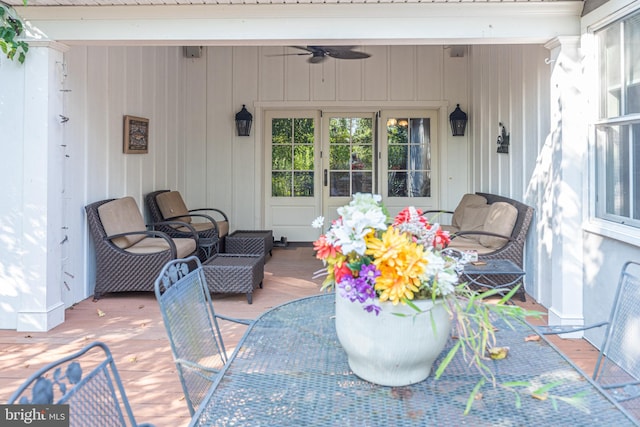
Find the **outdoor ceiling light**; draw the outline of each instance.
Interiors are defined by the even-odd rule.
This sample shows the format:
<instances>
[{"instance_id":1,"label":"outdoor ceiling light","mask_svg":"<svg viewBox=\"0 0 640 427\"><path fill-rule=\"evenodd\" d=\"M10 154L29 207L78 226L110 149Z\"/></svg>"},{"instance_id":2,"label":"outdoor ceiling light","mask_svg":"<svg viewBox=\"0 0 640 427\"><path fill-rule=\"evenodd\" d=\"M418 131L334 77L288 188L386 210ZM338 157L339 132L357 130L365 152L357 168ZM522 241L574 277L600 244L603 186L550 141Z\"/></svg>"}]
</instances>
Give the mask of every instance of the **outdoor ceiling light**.
<instances>
[{"instance_id":1,"label":"outdoor ceiling light","mask_svg":"<svg viewBox=\"0 0 640 427\"><path fill-rule=\"evenodd\" d=\"M236 125L237 131L237 136L249 136L251 128L252 120L252 114L246 110L244 103L241 109L235 116Z\"/></svg>"},{"instance_id":2,"label":"outdoor ceiling light","mask_svg":"<svg viewBox=\"0 0 640 427\"><path fill-rule=\"evenodd\" d=\"M452 133L453 136L464 136L465 131L467 122L467 114L460 109L457 103L456 109L451 113L449 117Z\"/></svg>"}]
</instances>

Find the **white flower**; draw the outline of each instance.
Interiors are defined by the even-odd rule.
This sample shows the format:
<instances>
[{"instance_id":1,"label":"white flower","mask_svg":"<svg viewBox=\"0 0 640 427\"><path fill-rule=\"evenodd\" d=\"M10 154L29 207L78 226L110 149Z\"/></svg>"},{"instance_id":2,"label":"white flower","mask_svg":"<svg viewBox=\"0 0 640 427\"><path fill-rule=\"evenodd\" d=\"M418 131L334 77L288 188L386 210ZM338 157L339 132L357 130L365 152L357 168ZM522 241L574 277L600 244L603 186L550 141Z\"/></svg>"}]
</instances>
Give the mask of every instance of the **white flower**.
<instances>
[{"instance_id":1,"label":"white flower","mask_svg":"<svg viewBox=\"0 0 640 427\"><path fill-rule=\"evenodd\" d=\"M322 228L322 227L324 223L324 218L323 216L319 216L311 223L312 227L318 229Z\"/></svg>"},{"instance_id":2,"label":"white flower","mask_svg":"<svg viewBox=\"0 0 640 427\"><path fill-rule=\"evenodd\" d=\"M332 225L330 232L332 234L333 244L341 246L343 254L347 254L353 252L361 256L365 255L366 247L365 237L372 230L386 230L387 215L377 201L379 197L369 194L357 193L349 205L340 207L337 211L341 218Z\"/></svg>"}]
</instances>

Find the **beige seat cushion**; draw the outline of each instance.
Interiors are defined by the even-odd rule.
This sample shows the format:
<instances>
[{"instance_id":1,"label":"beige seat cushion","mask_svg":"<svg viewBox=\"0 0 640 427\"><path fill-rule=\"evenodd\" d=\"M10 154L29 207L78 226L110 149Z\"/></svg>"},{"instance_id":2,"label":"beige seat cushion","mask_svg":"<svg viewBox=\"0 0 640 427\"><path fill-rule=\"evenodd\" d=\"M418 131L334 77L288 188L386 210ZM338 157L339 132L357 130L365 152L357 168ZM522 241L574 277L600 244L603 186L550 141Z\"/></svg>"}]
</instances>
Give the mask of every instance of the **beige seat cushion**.
<instances>
[{"instance_id":1,"label":"beige seat cushion","mask_svg":"<svg viewBox=\"0 0 640 427\"><path fill-rule=\"evenodd\" d=\"M454 248L464 252L465 251L475 251L480 255L489 253L494 251L494 249L488 248L479 244L477 240L468 238L464 236L460 236L453 239L448 246L450 248Z\"/></svg>"},{"instance_id":2,"label":"beige seat cushion","mask_svg":"<svg viewBox=\"0 0 640 427\"><path fill-rule=\"evenodd\" d=\"M177 217L176 220L188 223L192 222L190 217L189 212L179 192L175 191L170 191L161 193L156 196L156 201L164 219L167 219ZM186 215L188 216L180 217L182 215Z\"/></svg>"},{"instance_id":3,"label":"beige seat cushion","mask_svg":"<svg viewBox=\"0 0 640 427\"><path fill-rule=\"evenodd\" d=\"M145 231L146 227L141 213L135 200L132 197L128 196L108 202L98 207L98 214L104 229L107 236L136 231ZM114 244L123 249L128 248L146 238L145 234L139 234L113 239Z\"/></svg>"},{"instance_id":4,"label":"beige seat cushion","mask_svg":"<svg viewBox=\"0 0 640 427\"><path fill-rule=\"evenodd\" d=\"M169 243L163 238L148 237L140 241L134 245L125 249L126 251L137 254L147 254L159 252L167 250L170 248ZM192 254L196 249L196 243L194 239L186 238L174 238L173 241L176 247L177 257L180 258L184 258Z\"/></svg>"},{"instance_id":5,"label":"beige seat cushion","mask_svg":"<svg viewBox=\"0 0 640 427\"><path fill-rule=\"evenodd\" d=\"M454 228L458 228L460 230L465 230L461 226L463 216L465 211L467 207L472 206L479 206L486 205L487 201L485 197L474 194L469 193L464 195L456 208L452 217L451 224Z\"/></svg>"},{"instance_id":6,"label":"beige seat cushion","mask_svg":"<svg viewBox=\"0 0 640 427\"><path fill-rule=\"evenodd\" d=\"M494 233L510 237L517 219L518 211L513 205L505 202L496 202L491 205L483 227L483 231ZM498 249L504 246L509 241L498 237L486 236L481 236L479 240L480 244L488 248Z\"/></svg>"}]
</instances>

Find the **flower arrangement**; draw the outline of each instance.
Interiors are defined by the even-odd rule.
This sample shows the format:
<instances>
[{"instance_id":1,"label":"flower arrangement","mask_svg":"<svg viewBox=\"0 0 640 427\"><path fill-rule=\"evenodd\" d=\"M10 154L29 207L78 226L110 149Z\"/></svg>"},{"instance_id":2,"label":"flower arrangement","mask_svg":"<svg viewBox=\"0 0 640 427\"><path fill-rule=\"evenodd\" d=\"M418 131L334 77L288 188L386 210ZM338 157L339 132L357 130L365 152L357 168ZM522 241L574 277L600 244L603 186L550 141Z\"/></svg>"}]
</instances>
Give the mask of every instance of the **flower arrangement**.
<instances>
[{"instance_id":1,"label":"flower arrangement","mask_svg":"<svg viewBox=\"0 0 640 427\"><path fill-rule=\"evenodd\" d=\"M458 279L454 259L443 256L440 250L449 243L449 236L437 224L431 225L419 209L408 207L402 210L388 226L388 211L381 203L381 197L377 195L357 193L349 205L338 208L339 217L331 226L314 244L317 255L327 266L327 276L323 284L323 289L335 287L342 297L361 304L364 310L378 314L381 310L378 302L391 301L395 306L399 303L405 304L415 298L419 299L445 297L454 293ZM318 218L312 225L317 228L323 227L324 218Z\"/></svg>"},{"instance_id":2,"label":"flower arrangement","mask_svg":"<svg viewBox=\"0 0 640 427\"><path fill-rule=\"evenodd\" d=\"M419 209L407 206L392 220L379 195L357 193L349 204L338 209L339 216L314 243L317 258L323 261L325 267L319 273L325 275L322 290L334 289L339 296L361 306L366 311L378 315L381 310L381 303L388 301L394 305L405 304L416 310L416 316L422 313L414 301L418 299L440 299L444 301L452 321L455 342L436 370L435 379L440 377L457 352L461 351L464 358L479 374L479 380L468 399L465 413L468 413L482 386L487 382L507 388L517 395L521 393L533 395L547 393L554 384L527 392L528 383L510 384L497 384L494 372L486 360L506 358L508 348L498 347L491 319L523 320L527 317L539 317L542 313L506 303L519 288L515 287L495 303L485 303L486 298L498 294L499 290L493 289L482 292L473 290L465 283L459 283L458 270L462 258L448 255L446 249L451 237L436 224L430 224ZM319 217L311 224L315 228L323 228L324 218ZM561 399L579 405L579 397Z\"/></svg>"}]
</instances>

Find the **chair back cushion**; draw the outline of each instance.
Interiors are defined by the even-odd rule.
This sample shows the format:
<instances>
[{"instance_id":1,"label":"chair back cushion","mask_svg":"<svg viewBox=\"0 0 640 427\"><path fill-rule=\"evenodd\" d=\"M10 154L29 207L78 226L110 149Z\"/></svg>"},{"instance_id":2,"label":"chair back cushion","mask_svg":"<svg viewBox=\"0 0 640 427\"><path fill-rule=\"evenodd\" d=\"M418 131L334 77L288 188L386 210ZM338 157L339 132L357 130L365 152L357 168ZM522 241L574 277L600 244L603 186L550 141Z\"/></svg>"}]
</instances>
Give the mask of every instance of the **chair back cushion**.
<instances>
[{"instance_id":1,"label":"chair back cushion","mask_svg":"<svg viewBox=\"0 0 640 427\"><path fill-rule=\"evenodd\" d=\"M506 236L511 236L518 214L517 208L510 204L505 202L495 202L489 205L489 210L483 227L483 231L494 233ZM479 241L481 245L489 248L498 249L504 246L508 241L499 237L485 236L481 236Z\"/></svg>"},{"instance_id":2,"label":"chair back cushion","mask_svg":"<svg viewBox=\"0 0 640 427\"><path fill-rule=\"evenodd\" d=\"M459 230L469 231L470 230L462 226L463 218L466 211L468 207L473 206L487 206L487 200L485 197L474 194L465 194L462 198L455 210L451 221L451 225Z\"/></svg>"},{"instance_id":3,"label":"chair back cushion","mask_svg":"<svg viewBox=\"0 0 640 427\"><path fill-rule=\"evenodd\" d=\"M466 206L464 214L460 223L460 231L480 231L484 230L484 226L490 210L490 205L484 204L485 205L471 206ZM478 241L480 236L474 235L467 235L466 238Z\"/></svg>"},{"instance_id":4,"label":"chair back cushion","mask_svg":"<svg viewBox=\"0 0 640 427\"><path fill-rule=\"evenodd\" d=\"M162 192L156 196L156 201L164 219L179 217L181 218L175 218L179 221L190 223L192 218L189 216L189 212L179 192L177 191ZM180 215L186 215L183 217Z\"/></svg>"},{"instance_id":5,"label":"chair back cushion","mask_svg":"<svg viewBox=\"0 0 640 427\"><path fill-rule=\"evenodd\" d=\"M132 197L128 196L105 203L98 207L98 214L103 227L107 236L136 231L146 231L146 226L144 220L135 200ZM111 240L114 244L123 249L130 247L146 237L143 233L142 234L121 237Z\"/></svg>"}]
</instances>

